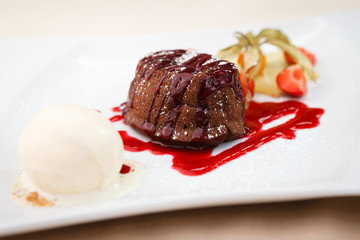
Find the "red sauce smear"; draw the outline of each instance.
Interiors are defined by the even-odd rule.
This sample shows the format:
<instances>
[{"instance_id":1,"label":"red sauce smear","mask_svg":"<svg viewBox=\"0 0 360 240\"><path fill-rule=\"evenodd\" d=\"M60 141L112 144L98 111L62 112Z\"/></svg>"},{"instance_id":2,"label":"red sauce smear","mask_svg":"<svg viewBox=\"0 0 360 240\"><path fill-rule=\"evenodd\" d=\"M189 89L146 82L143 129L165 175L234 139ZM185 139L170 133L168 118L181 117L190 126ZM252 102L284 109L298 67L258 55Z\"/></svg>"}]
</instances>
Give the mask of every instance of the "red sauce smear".
<instances>
[{"instance_id":1,"label":"red sauce smear","mask_svg":"<svg viewBox=\"0 0 360 240\"><path fill-rule=\"evenodd\" d=\"M123 116L121 115L116 115L112 117L109 119L109 120L114 123L115 122L117 122L123 119Z\"/></svg>"},{"instance_id":2,"label":"red sauce smear","mask_svg":"<svg viewBox=\"0 0 360 240\"><path fill-rule=\"evenodd\" d=\"M120 108L118 105L117 107L113 107L112 110L114 112L121 112Z\"/></svg>"},{"instance_id":3,"label":"red sauce smear","mask_svg":"<svg viewBox=\"0 0 360 240\"><path fill-rule=\"evenodd\" d=\"M128 135L125 131L119 131L124 143L125 150L133 152L139 152L147 150L156 155L163 155L167 154L173 156L173 168L183 174L191 176L201 175L211 171L224 164L260 147L264 144L278 138L294 139L296 130L312 128L319 125L319 120L325 110L319 108L310 108L306 105L297 101L287 101L279 103L269 102L259 103L252 100L246 112L245 119L247 130L244 141L214 156L212 154L213 148L196 150L189 149L165 147L152 142L144 142ZM271 128L264 130L262 129L263 125L290 114L294 114L296 116L286 122Z\"/></svg>"}]
</instances>

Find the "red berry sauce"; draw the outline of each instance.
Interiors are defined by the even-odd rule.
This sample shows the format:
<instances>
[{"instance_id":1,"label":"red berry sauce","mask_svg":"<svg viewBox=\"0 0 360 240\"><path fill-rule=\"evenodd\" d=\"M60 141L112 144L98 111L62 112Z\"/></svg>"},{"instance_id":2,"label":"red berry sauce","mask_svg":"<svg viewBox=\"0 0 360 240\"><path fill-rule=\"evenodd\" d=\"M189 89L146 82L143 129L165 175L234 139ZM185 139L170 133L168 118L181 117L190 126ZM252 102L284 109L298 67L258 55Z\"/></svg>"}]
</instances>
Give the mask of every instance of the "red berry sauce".
<instances>
[{"instance_id":1,"label":"red berry sauce","mask_svg":"<svg viewBox=\"0 0 360 240\"><path fill-rule=\"evenodd\" d=\"M123 116L121 115L116 115L112 117L109 119L111 122L117 122L123 119Z\"/></svg>"},{"instance_id":2,"label":"red berry sauce","mask_svg":"<svg viewBox=\"0 0 360 240\"><path fill-rule=\"evenodd\" d=\"M130 172L131 171L131 167L127 165L123 164L121 170L120 169L120 174L126 174Z\"/></svg>"},{"instance_id":3,"label":"red berry sauce","mask_svg":"<svg viewBox=\"0 0 360 240\"><path fill-rule=\"evenodd\" d=\"M269 102L260 103L252 101L247 110L245 116L245 120L247 128L247 132L243 137L245 140L226 150L214 156L212 154L214 148L202 149L198 150L190 149L166 147L152 142L144 142L128 135L126 131L119 131L124 143L125 150L133 152L149 151L155 155L163 155L167 154L173 157L173 163L172 168L185 175L191 176L200 175L211 171L224 164L260 147L264 144L278 138L293 139L297 130L304 129L313 128L319 125L319 120L325 110L319 108L310 108L306 105L297 101L287 101L279 103ZM263 125L290 114L295 114L294 118L274 127L264 130ZM119 121L122 119L121 115L117 115L111 118L111 122Z\"/></svg>"}]
</instances>

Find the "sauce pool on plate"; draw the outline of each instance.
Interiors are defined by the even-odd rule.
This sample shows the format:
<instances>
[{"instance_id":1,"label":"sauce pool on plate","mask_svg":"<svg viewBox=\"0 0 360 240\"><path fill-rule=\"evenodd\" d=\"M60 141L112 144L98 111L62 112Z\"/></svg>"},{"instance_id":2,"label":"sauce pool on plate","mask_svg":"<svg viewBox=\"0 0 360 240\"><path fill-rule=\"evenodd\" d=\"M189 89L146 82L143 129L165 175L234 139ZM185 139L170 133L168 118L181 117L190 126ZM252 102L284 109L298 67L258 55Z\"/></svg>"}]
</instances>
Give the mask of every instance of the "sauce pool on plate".
<instances>
[{"instance_id":1,"label":"sauce pool on plate","mask_svg":"<svg viewBox=\"0 0 360 240\"><path fill-rule=\"evenodd\" d=\"M198 149L193 149L166 147L158 144L151 141L147 142L142 141L130 136L123 130L119 131L124 143L124 150L132 152L150 151L153 155L163 155L167 154L172 156L173 163L172 168L185 175L192 176L201 175L211 171L224 164L248 153L277 138L294 139L296 130L313 128L319 125L319 120L325 110L319 108L311 108L303 103L296 101L288 101L276 103L274 102L266 102L260 103L252 101L246 111L245 119L247 130L243 141L228 149L214 156L212 154L214 148ZM263 129L263 126L278 119L293 114L294 117L283 123L267 129ZM122 115L116 115L109 119L113 122L122 121ZM119 112L119 108L115 107L112 112Z\"/></svg>"}]
</instances>

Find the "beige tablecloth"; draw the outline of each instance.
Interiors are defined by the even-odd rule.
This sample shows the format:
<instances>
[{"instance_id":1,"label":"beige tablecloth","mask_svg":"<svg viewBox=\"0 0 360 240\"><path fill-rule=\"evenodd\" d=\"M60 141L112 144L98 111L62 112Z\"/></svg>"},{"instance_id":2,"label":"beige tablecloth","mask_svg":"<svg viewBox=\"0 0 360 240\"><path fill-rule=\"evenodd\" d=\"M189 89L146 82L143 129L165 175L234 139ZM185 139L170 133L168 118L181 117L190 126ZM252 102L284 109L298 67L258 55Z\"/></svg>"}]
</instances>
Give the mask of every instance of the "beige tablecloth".
<instances>
[{"instance_id":1,"label":"beige tablecloth","mask_svg":"<svg viewBox=\"0 0 360 240\"><path fill-rule=\"evenodd\" d=\"M360 8L360 0L303 0L299 1L279 0L246 0L198 1L194 0L170 1L154 1L76 0L53 1L39 0L0 0L0 36L95 36L119 36L170 32L224 27L250 23L282 20L298 17L328 13L356 8ZM247 205L189 210L140 216L81 225L10 237L9 239L87 239L205 239L308 239L360 239L360 198L323 199L293 202Z\"/></svg>"},{"instance_id":2,"label":"beige tablecloth","mask_svg":"<svg viewBox=\"0 0 360 240\"><path fill-rule=\"evenodd\" d=\"M315 240L324 239L329 240L360 239L360 198L341 198L337 199L326 199L292 202L235 206L181 211L148 215L94 223L10 237L6 240L42 240L49 239L53 240L64 239L88 240L103 239L124 239L128 240L139 239L173 240L178 239L204 239L208 240L231 239L241 239L252 240L256 239L297 240Z\"/></svg>"}]
</instances>

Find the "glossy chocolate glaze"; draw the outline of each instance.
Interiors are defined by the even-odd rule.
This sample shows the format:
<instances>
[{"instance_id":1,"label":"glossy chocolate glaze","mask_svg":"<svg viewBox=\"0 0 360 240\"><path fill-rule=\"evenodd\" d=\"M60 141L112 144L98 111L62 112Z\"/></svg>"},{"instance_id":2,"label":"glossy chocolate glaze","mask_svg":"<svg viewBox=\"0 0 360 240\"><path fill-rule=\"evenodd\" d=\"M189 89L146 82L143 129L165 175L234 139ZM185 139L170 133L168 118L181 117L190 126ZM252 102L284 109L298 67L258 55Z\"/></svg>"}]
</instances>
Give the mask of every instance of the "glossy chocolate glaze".
<instances>
[{"instance_id":1,"label":"glossy chocolate glaze","mask_svg":"<svg viewBox=\"0 0 360 240\"><path fill-rule=\"evenodd\" d=\"M134 98L140 94L141 89L140 85L141 81L150 81L154 74L161 72L161 76L157 76L158 80L157 85L148 105L144 121L137 129L145 133L154 139L163 142L170 141L181 112L184 106L184 96L194 78L199 83L196 99L195 127L192 132L190 142L201 143L198 145L205 145L209 137L208 130L210 121L209 106L209 98L222 88L226 87L230 87L242 104L244 104L243 91L240 83L239 74L234 64L226 61L216 59L208 54L182 50L168 50L154 53L142 58L138 64L136 70L136 75L130 86L128 99L127 103L122 104L122 113L127 121L126 115L134 106ZM154 109L155 100L164 86L164 81L170 78L170 82L167 85L167 94L161 101L160 106L156 109ZM160 114L165 103L168 110L160 131L156 134ZM244 112L243 110L238 119L244 119ZM150 118L153 113L153 119Z\"/></svg>"}]
</instances>

